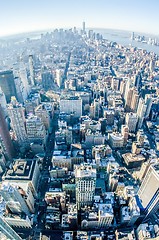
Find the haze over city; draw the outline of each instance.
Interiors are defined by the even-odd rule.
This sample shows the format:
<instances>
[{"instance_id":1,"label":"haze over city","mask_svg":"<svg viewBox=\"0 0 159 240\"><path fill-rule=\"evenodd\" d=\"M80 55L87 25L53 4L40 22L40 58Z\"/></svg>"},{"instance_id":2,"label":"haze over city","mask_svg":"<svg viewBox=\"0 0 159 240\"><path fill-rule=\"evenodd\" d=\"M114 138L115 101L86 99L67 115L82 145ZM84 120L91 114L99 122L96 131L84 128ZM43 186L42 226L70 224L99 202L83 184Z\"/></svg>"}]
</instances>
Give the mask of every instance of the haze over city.
<instances>
[{"instance_id":1,"label":"haze over city","mask_svg":"<svg viewBox=\"0 0 159 240\"><path fill-rule=\"evenodd\" d=\"M81 26L81 22L84 21L87 23L87 27L96 28L105 28L127 30L155 34L159 34L158 27L156 23L159 22L159 14L158 16L159 2L156 0L147 1L142 0L138 1L139 0L115 0L111 1L105 0L80 0L82 1L64 0L57 1L48 0L44 1L40 0L29 0L25 1L17 0L12 1L10 0L6 0L0 2L1 10L0 21L1 23L0 36L8 35L39 30L58 28L69 28L74 26L79 27Z\"/></svg>"},{"instance_id":2,"label":"haze over city","mask_svg":"<svg viewBox=\"0 0 159 240\"><path fill-rule=\"evenodd\" d=\"M28 0L6 0L1 3L0 28L0 202L0 240L136 240L159 240L159 46L158 13L159 5L156 1L96 0L65 0L54 1Z\"/></svg>"}]
</instances>

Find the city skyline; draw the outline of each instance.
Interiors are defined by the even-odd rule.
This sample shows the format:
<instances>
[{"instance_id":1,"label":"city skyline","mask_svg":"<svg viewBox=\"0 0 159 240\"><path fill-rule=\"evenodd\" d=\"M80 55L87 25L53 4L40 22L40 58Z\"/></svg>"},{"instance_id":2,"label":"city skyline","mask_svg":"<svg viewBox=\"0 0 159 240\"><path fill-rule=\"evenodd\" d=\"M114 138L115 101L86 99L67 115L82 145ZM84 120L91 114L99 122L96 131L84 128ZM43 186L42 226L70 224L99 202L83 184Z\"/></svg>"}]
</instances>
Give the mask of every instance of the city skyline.
<instances>
[{"instance_id":1,"label":"city skyline","mask_svg":"<svg viewBox=\"0 0 159 240\"><path fill-rule=\"evenodd\" d=\"M120 1L114 0L110 2L102 0L98 1L93 0L93 1L88 0L87 2L81 1L77 1L75 2L71 0L65 1L54 1L48 0L44 2L35 0L34 3L30 0L23 2L16 0L14 2L7 0L1 3L1 17L0 15L1 27L0 36L3 36L21 33L33 31L38 31L48 29L60 28L81 27L83 21L87 22L86 23L86 27L91 28L101 28L122 30L149 33L158 35L159 33L157 26L155 23L158 20L157 11L159 3L155 0L151 1L128 1L124 0Z\"/></svg>"}]
</instances>

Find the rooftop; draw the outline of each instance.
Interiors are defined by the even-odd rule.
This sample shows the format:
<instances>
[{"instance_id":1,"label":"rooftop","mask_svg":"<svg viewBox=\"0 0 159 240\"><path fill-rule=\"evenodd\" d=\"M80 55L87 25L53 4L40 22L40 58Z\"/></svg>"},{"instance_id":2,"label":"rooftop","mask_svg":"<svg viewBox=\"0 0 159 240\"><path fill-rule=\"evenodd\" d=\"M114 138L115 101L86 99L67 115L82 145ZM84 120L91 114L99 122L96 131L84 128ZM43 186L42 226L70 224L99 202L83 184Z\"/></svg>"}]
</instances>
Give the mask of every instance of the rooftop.
<instances>
[{"instance_id":1,"label":"rooftop","mask_svg":"<svg viewBox=\"0 0 159 240\"><path fill-rule=\"evenodd\" d=\"M32 180L33 175L37 159L18 159L13 162L13 166L11 170L10 168L3 176L4 179L7 180L13 181L16 180L16 181L19 180L21 181Z\"/></svg>"}]
</instances>

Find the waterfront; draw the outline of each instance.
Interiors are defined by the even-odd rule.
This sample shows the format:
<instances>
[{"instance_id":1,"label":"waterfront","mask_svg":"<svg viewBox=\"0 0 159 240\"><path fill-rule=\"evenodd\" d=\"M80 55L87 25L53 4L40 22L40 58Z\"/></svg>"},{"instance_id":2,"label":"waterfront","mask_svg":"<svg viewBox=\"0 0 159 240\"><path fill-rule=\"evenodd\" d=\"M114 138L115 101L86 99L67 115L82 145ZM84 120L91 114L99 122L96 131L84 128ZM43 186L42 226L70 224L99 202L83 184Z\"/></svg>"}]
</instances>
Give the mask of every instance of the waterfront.
<instances>
[{"instance_id":1,"label":"waterfront","mask_svg":"<svg viewBox=\"0 0 159 240\"><path fill-rule=\"evenodd\" d=\"M132 45L134 47L141 48L147 50L149 52L155 52L158 56L159 54L159 46L151 45L146 43L138 42L134 40L131 40L131 38L132 32L128 31L117 30L109 29L93 29L97 32L101 33L105 39L116 42L124 46L128 46ZM147 38L150 37L157 38L157 36L153 36L148 34L142 33L135 33L135 35L143 35L147 37Z\"/></svg>"}]
</instances>

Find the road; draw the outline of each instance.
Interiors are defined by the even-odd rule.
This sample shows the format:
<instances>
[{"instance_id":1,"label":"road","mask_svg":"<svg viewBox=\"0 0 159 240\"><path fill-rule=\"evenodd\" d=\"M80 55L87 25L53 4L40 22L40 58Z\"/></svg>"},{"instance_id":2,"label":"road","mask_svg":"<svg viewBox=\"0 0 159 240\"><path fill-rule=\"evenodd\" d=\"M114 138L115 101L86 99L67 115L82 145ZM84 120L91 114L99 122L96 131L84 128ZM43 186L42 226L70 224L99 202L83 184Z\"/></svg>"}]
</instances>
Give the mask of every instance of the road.
<instances>
[{"instance_id":1,"label":"road","mask_svg":"<svg viewBox=\"0 0 159 240\"><path fill-rule=\"evenodd\" d=\"M52 161L51 163L55 142L55 132L57 128L58 124L58 114L55 114L54 117L52 124L52 130L51 134L49 134L46 146L45 156L43 162L41 175L39 183L38 191L38 195L39 197L37 202L36 203L36 207L35 218L37 218L37 222L34 223L33 231L33 235L32 240L37 240L39 237L41 231L44 230L44 225L43 220L45 208L46 207L44 199L45 194L48 188L49 171L49 167L52 166Z\"/></svg>"}]
</instances>

